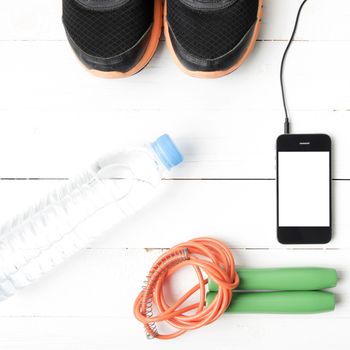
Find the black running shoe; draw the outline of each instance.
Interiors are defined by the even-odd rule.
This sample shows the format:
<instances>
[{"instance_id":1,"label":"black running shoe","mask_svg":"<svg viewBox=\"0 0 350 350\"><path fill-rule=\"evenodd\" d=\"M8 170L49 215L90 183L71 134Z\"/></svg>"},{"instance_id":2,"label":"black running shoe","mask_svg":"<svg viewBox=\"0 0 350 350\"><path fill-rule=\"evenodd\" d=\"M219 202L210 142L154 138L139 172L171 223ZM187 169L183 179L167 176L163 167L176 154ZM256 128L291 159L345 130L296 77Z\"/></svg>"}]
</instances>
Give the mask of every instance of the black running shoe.
<instances>
[{"instance_id":1,"label":"black running shoe","mask_svg":"<svg viewBox=\"0 0 350 350\"><path fill-rule=\"evenodd\" d=\"M63 21L69 42L81 62L90 70L100 76L113 78L133 75L142 69L151 59L158 45L162 26L162 0L63 0Z\"/></svg>"},{"instance_id":2,"label":"black running shoe","mask_svg":"<svg viewBox=\"0 0 350 350\"><path fill-rule=\"evenodd\" d=\"M237 69L247 58L253 49L259 33L263 11L263 0L165 0L164 19L165 35L168 47L175 61L184 71L193 76L211 78L221 77Z\"/></svg>"}]
</instances>

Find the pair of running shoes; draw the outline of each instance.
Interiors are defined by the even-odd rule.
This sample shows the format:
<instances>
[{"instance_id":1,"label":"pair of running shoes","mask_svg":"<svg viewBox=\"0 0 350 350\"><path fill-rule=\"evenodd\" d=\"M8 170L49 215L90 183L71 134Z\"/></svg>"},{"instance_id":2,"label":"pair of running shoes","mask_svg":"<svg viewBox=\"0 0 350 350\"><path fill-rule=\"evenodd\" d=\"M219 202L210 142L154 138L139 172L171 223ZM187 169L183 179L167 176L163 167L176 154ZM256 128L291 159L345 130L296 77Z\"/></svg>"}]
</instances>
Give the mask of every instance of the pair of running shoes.
<instances>
[{"instance_id":1,"label":"pair of running shoes","mask_svg":"<svg viewBox=\"0 0 350 350\"><path fill-rule=\"evenodd\" d=\"M263 0L63 0L63 21L69 42L80 61L93 73L102 77L113 78L128 77L141 71L149 62L157 49L163 28L167 46L176 64L184 71L192 76L206 78L217 78L232 72L244 62L252 51L259 33L263 11Z\"/></svg>"}]
</instances>

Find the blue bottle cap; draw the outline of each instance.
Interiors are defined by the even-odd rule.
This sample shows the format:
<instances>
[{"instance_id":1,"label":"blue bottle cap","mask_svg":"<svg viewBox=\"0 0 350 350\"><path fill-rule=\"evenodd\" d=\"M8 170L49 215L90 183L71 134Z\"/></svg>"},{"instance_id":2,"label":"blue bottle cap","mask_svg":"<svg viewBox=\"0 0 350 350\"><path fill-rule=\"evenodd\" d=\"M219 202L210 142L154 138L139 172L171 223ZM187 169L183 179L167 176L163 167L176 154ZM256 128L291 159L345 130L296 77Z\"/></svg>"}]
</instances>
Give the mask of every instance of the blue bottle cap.
<instances>
[{"instance_id":1,"label":"blue bottle cap","mask_svg":"<svg viewBox=\"0 0 350 350\"><path fill-rule=\"evenodd\" d=\"M169 170L181 163L184 160L182 155L172 140L169 135L165 134L157 139L154 143L150 144L155 152L165 167Z\"/></svg>"}]
</instances>

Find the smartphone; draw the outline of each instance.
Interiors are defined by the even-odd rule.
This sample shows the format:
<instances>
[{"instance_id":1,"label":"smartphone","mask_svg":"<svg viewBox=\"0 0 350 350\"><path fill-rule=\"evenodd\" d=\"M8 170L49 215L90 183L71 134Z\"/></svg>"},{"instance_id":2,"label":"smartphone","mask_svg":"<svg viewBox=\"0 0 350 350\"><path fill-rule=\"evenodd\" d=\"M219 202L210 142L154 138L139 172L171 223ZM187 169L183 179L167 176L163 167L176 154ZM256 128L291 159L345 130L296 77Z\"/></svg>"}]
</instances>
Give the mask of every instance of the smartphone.
<instances>
[{"instance_id":1,"label":"smartphone","mask_svg":"<svg viewBox=\"0 0 350 350\"><path fill-rule=\"evenodd\" d=\"M288 134L280 136L277 140L277 231L278 241L283 244L325 244L331 240L332 232L332 151L331 153L332 143L330 136L323 134L303 134L299 135Z\"/></svg>"}]
</instances>

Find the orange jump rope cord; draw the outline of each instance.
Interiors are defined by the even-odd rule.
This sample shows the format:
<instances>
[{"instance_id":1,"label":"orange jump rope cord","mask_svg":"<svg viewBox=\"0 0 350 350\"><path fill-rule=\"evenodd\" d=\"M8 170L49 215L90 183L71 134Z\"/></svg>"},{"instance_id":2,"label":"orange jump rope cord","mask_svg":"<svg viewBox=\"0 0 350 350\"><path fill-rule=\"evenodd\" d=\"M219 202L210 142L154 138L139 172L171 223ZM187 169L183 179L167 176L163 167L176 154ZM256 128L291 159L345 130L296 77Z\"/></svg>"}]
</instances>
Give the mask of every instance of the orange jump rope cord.
<instances>
[{"instance_id":1,"label":"orange jump rope cord","mask_svg":"<svg viewBox=\"0 0 350 350\"><path fill-rule=\"evenodd\" d=\"M220 318L230 304L232 297L232 290L239 286L239 277L235 269L235 264L233 256L229 248L219 241L209 238L199 238L178 245L161 255L153 265L149 273L143 290L138 296L134 304L134 314L137 319L144 324L146 333L149 338L170 339L177 337L189 330L194 330L209 324ZM186 266L193 266L199 282L172 305L169 305L166 301L163 288L167 280L177 271ZM206 286L208 279L204 278L203 273L210 277L219 286L217 296L210 306L206 307ZM170 334L159 334L157 328L158 322L166 322L177 330ZM199 302L188 306L182 306L186 301L199 290ZM188 311L196 310L195 314L187 315ZM154 309L158 311L154 316Z\"/></svg>"}]
</instances>

